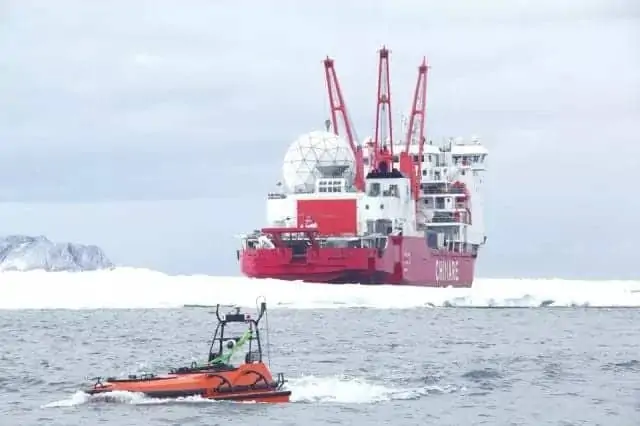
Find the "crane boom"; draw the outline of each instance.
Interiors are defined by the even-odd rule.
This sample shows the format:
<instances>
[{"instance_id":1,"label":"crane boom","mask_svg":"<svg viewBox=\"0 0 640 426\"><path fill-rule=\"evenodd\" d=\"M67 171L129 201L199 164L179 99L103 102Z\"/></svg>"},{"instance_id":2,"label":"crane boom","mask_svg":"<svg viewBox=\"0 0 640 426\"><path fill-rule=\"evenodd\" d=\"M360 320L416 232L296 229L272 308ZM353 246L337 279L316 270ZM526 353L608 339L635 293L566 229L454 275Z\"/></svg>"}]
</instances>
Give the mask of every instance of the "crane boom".
<instances>
[{"instance_id":1,"label":"crane boom","mask_svg":"<svg viewBox=\"0 0 640 426\"><path fill-rule=\"evenodd\" d=\"M327 56L323 62L325 70L325 75L329 99L331 111L331 118L333 131L336 135L340 135L340 127L338 121L338 117L337 113L340 111L347 139L354 155L356 151L356 145L352 127L349 118L341 88L337 76L334 66L334 60Z\"/></svg>"},{"instance_id":2,"label":"crane boom","mask_svg":"<svg viewBox=\"0 0 640 426\"><path fill-rule=\"evenodd\" d=\"M424 146L425 142L426 104L427 74L429 68L424 57L422 63L418 68L418 76L415 88L412 105L406 137L406 142L404 151L400 153L400 163L401 169L411 180L411 191L414 199L419 200L420 184L422 177L422 170ZM418 150L417 156L410 155L410 147L417 138Z\"/></svg>"},{"instance_id":3,"label":"crane boom","mask_svg":"<svg viewBox=\"0 0 640 426\"><path fill-rule=\"evenodd\" d=\"M347 140L355 158L355 188L361 192L364 188L364 177L363 152L361 146L356 146L357 140L355 136L355 131L347 110L343 95L334 66L334 60L327 56L323 62L325 70L325 77L330 105L331 111L331 122L333 131L336 135L340 135L340 127L338 121L338 111L342 118Z\"/></svg>"},{"instance_id":4,"label":"crane boom","mask_svg":"<svg viewBox=\"0 0 640 426\"><path fill-rule=\"evenodd\" d=\"M406 138L405 152L409 152L410 146L417 136L417 140L419 144L424 142L425 127L426 119L426 100L427 78L428 66L425 57L418 69L418 77L415 88L411 112ZM420 120L417 124L416 122L416 118ZM418 128L416 130L416 123Z\"/></svg>"},{"instance_id":5,"label":"crane boom","mask_svg":"<svg viewBox=\"0 0 640 426\"><path fill-rule=\"evenodd\" d=\"M377 88L377 101L375 130L373 143L374 153L374 164L376 168L380 168L381 163L385 163L387 172L391 170L393 154L393 136L390 83L389 60L389 51L384 45L379 51L378 75ZM387 147L387 140L389 144Z\"/></svg>"}]
</instances>

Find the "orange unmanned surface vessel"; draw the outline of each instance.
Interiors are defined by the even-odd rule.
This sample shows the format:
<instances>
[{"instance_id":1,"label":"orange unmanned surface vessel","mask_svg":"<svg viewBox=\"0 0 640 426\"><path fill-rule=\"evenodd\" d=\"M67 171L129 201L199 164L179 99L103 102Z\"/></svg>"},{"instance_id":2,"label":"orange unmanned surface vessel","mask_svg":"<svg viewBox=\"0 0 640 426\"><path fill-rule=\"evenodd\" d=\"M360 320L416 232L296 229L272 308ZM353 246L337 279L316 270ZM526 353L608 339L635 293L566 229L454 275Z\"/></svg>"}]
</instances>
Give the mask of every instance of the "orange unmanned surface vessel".
<instances>
[{"instance_id":1,"label":"orange unmanned surface vessel","mask_svg":"<svg viewBox=\"0 0 640 426\"><path fill-rule=\"evenodd\" d=\"M234 312L220 315L220 305L216 305L216 315L218 322L210 347L208 361L205 365L198 365L194 362L190 366L171 369L169 374L158 376L151 374L144 374L139 376L131 375L126 378L95 378L95 382L91 388L84 391L90 394L97 394L115 391L125 391L142 393L149 397L160 398L172 398L192 396L200 396L208 399L221 400L267 402L289 402L291 391L284 389L285 380L283 373L278 373L277 380L273 378L268 366L263 362L263 348L260 336L259 323L266 311L266 302L261 302L257 318L241 312L239 307ZM232 356L246 343L249 347L243 363L236 367L229 363ZM243 335L227 337L225 333L228 326L233 323L248 326Z\"/></svg>"}]
</instances>

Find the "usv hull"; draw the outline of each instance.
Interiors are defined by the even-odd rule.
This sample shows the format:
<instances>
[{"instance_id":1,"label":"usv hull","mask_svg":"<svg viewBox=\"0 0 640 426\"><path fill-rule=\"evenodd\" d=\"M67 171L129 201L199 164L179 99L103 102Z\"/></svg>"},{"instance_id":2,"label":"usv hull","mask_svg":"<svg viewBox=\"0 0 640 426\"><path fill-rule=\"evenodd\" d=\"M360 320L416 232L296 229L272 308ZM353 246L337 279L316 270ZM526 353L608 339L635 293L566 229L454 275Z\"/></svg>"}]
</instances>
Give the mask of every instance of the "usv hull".
<instances>
[{"instance_id":1,"label":"usv hull","mask_svg":"<svg viewBox=\"0 0 640 426\"><path fill-rule=\"evenodd\" d=\"M192 362L190 366L172 368L168 374L160 375L151 374L133 375L122 378L112 377L106 378L96 377L93 385L84 391L89 395L107 394L118 391L140 393L151 398L173 398L197 396L208 399L216 400L273 403L290 402L291 391L284 388L286 381L283 373L277 373L275 380L268 366L263 360L263 348L259 323L266 311L266 301L261 303L256 317L240 312L240 308L226 314L220 314L220 305L216 306L215 314L218 321L205 363ZM234 355L240 353L246 347L245 359L238 365L232 362ZM238 332L237 327L245 331L241 335L233 334Z\"/></svg>"}]
</instances>

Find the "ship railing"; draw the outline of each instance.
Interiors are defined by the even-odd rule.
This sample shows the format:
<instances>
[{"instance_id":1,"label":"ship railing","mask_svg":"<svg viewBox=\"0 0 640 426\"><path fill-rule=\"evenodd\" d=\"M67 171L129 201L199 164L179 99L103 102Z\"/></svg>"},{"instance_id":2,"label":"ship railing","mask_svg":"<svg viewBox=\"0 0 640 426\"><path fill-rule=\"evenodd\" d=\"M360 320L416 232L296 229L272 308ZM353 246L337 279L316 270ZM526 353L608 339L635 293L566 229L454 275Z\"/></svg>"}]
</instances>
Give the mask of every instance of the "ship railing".
<instances>
[{"instance_id":1,"label":"ship railing","mask_svg":"<svg viewBox=\"0 0 640 426\"><path fill-rule=\"evenodd\" d=\"M429 224L440 225L464 225L465 223L461 221L457 221L452 218L434 217L428 222Z\"/></svg>"},{"instance_id":2,"label":"ship railing","mask_svg":"<svg viewBox=\"0 0 640 426\"><path fill-rule=\"evenodd\" d=\"M283 193L269 193L268 192L267 197L269 200L278 199L286 199L287 197L287 195Z\"/></svg>"},{"instance_id":3,"label":"ship railing","mask_svg":"<svg viewBox=\"0 0 640 426\"><path fill-rule=\"evenodd\" d=\"M465 219L464 218L469 215L465 215L466 209L450 209L448 210L442 209L438 210L430 210L434 214L431 218L431 222L437 223L448 222L460 222L456 217L457 214L460 219Z\"/></svg>"},{"instance_id":4,"label":"ship railing","mask_svg":"<svg viewBox=\"0 0 640 426\"><path fill-rule=\"evenodd\" d=\"M458 194L465 195L465 189L457 186L442 184L432 185L426 186L429 184L421 184L421 189L424 194Z\"/></svg>"},{"instance_id":5,"label":"ship railing","mask_svg":"<svg viewBox=\"0 0 640 426\"><path fill-rule=\"evenodd\" d=\"M434 195L436 196L441 195L443 196L448 195L461 196L465 196L467 195L464 190L456 189L446 189L442 188L444 189L424 189L421 191L422 195Z\"/></svg>"},{"instance_id":6,"label":"ship railing","mask_svg":"<svg viewBox=\"0 0 640 426\"><path fill-rule=\"evenodd\" d=\"M456 253L460 253L465 254L465 253L470 254L477 256L478 250L478 245L463 240L457 239L449 239L444 242L443 248L450 252Z\"/></svg>"},{"instance_id":7,"label":"ship railing","mask_svg":"<svg viewBox=\"0 0 640 426\"><path fill-rule=\"evenodd\" d=\"M319 240L332 241L356 241L361 240L361 238L356 236L319 236L318 238Z\"/></svg>"},{"instance_id":8,"label":"ship railing","mask_svg":"<svg viewBox=\"0 0 640 426\"><path fill-rule=\"evenodd\" d=\"M427 203L421 203L418 207L418 211L420 211L424 214L433 214L436 216L445 217L449 217L453 218L457 214L466 215L471 213L471 210L467 204L463 202L458 202L448 207L444 202L437 202L435 203L429 202Z\"/></svg>"},{"instance_id":9,"label":"ship railing","mask_svg":"<svg viewBox=\"0 0 640 426\"><path fill-rule=\"evenodd\" d=\"M465 213L469 210L467 207L460 205L452 207L444 207L440 205L436 206L429 205L425 205L424 211L432 212L433 213L446 214Z\"/></svg>"},{"instance_id":10,"label":"ship railing","mask_svg":"<svg viewBox=\"0 0 640 426\"><path fill-rule=\"evenodd\" d=\"M421 178L421 183L426 184L444 184L450 181L443 177L439 178L423 176L422 180Z\"/></svg>"}]
</instances>

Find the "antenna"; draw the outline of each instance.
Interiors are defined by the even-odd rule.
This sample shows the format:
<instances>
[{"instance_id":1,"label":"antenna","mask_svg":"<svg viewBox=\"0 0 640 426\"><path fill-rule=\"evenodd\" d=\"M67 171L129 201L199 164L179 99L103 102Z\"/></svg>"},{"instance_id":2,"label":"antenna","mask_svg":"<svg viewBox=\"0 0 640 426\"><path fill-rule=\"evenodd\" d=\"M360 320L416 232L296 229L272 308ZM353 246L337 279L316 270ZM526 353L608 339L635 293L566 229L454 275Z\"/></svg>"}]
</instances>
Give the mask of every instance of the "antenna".
<instances>
[{"instance_id":1,"label":"antenna","mask_svg":"<svg viewBox=\"0 0 640 426\"><path fill-rule=\"evenodd\" d=\"M258 307L258 311L262 313L258 315L261 317L263 313L265 316L266 329L265 327L266 334L267 364L271 369L270 360L271 362L270 349L269 329L268 312L266 306L266 296L258 296L256 299L256 306Z\"/></svg>"}]
</instances>

